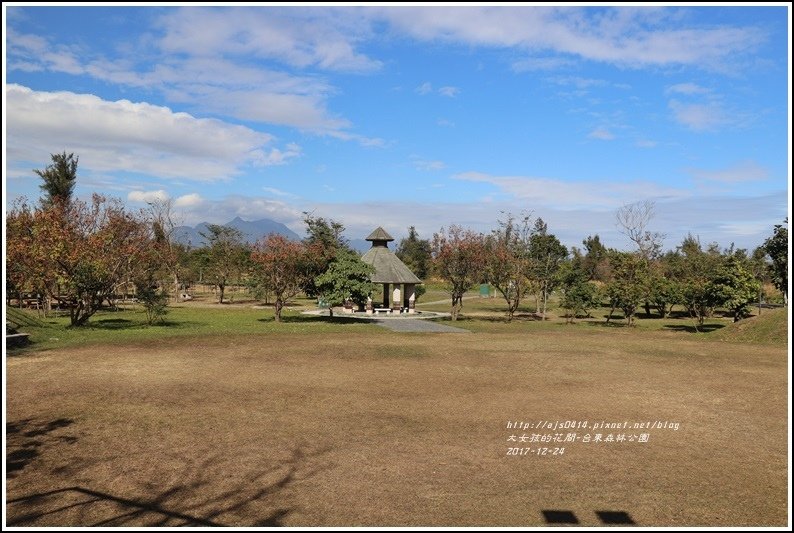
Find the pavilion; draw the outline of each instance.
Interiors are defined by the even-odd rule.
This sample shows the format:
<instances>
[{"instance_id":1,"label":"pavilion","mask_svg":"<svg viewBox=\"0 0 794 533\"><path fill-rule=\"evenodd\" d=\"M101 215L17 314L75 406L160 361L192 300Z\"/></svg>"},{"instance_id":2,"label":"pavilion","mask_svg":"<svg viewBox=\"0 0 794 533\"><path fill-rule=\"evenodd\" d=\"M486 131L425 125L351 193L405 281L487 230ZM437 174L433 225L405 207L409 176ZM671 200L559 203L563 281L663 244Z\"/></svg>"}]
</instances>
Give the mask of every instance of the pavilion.
<instances>
[{"instance_id":1,"label":"pavilion","mask_svg":"<svg viewBox=\"0 0 794 533\"><path fill-rule=\"evenodd\" d=\"M423 282L388 248L387 243L394 240L382 227L378 227L365 239L372 242L372 247L361 257L362 261L373 266L375 270L371 277L371 282L383 285L383 293L382 308L373 308L371 302L367 302L367 312L372 314L376 311L388 309L392 312L400 312L405 310L409 313L415 313L415 286Z\"/></svg>"}]
</instances>

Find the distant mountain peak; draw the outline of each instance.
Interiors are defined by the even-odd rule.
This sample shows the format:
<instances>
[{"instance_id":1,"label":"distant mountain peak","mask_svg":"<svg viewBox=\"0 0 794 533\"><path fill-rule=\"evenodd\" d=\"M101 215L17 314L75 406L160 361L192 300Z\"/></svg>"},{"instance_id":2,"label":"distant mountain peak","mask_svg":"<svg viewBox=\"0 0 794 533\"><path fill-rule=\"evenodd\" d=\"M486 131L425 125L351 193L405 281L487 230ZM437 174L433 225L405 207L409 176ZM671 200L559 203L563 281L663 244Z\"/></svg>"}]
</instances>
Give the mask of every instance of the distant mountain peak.
<instances>
[{"instance_id":1,"label":"distant mountain peak","mask_svg":"<svg viewBox=\"0 0 794 533\"><path fill-rule=\"evenodd\" d=\"M301 237L282 223L267 219L262 219L255 221L249 221L243 220L240 216L236 216L234 219L222 225L238 229L242 234L243 240L250 244L255 242L271 233L279 234L296 241L301 240ZM200 247L206 245L206 239L200 234L205 231L209 223L203 222L194 227L182 226L175 228L174 235L174 239L178 242L184 244L188 244L195 247Z\"/></svg>"}]
</instances>

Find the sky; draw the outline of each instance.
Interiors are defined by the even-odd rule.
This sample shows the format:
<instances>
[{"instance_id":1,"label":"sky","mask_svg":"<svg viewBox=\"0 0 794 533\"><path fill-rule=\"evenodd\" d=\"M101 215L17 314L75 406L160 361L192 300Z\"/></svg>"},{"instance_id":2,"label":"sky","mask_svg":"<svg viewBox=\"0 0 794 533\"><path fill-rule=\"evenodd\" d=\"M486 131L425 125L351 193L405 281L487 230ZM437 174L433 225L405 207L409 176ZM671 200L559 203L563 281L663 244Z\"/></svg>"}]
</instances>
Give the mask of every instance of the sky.
<instances>
[{"instance_id":1,"label":"sky","mask_svg":"<svg viewBox=\"0 0 794 533\"><path fill-rule=\"evenodd\" d=\"M304 234L303 211L342 222L349 238L363 238L379 225L399 239L412 224L423 239L454 223L487 233L509 214L541 217L566 246L579 246L587 235L599 234L606 245L629 250L630 242L616 228L615 211L625 204L648 200L656 207L648 229L665 233L664 248L673 250L689 232L702 240L752 249L761 244L790 211L790 10L785 6L492 7L488 6L224 7L53 7L4 4L4 190L7 210L16 198L38 199L40 179L32 170L45 168L53 152L79 155L77 196L87 198L94 192L123 199L131 208L143 208L154 198L171 198L177 220L186 225L270 218Z\"/></svg>"}]
</instances>

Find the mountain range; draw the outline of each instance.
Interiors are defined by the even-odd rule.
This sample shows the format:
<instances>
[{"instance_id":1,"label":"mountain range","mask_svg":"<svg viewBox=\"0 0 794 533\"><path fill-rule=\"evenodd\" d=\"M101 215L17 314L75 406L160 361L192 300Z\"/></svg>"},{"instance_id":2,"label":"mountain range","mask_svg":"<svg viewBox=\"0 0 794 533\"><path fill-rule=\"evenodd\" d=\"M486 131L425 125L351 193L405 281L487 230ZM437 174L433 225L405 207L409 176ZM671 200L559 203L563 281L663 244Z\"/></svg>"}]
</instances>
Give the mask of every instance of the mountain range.
<instances>
[{"instance_id":1,"label":"mountain range","mask_svg":"<svg viewBox=\"0 0 794 533\"><path fill-rule=\"evenodd\" d=\"M229 222L222 225L239 230L242 234L244 242L252 244L261 238L269 234L274 233L282 235L291 240L301 240L301 236L291 230L284 224L268 219L263 219L255 221L245 221L238 216ZM195 247L205 246L208 242L201 234L208 234L210 224L206 222L202 222L194 227L186 226L179 226L174 229L174 238L177 242Z\"/></svg>"},{"instance_id":2,"label":"mountain range","mask_svg":"<svg viewBox=\"0 0 794 533\"><path fill-rule=\"evenodd\" d=\"M269 219L263 219L255 221L247 221L237 217L224 225L238 230L242 233L244 242L251 244L272 233L280 234L291 240L299 240L303 238L283 224ZM194 227L186 226L179 226L175 228L173 233L175 241L193 247L201 247L206 245L207 241L201 234L208 234L209 223L203 222ZM352 239L348 241L352 249L359 251L367 251L372 245L363 239Z\"/></svg>"}]
</instances>

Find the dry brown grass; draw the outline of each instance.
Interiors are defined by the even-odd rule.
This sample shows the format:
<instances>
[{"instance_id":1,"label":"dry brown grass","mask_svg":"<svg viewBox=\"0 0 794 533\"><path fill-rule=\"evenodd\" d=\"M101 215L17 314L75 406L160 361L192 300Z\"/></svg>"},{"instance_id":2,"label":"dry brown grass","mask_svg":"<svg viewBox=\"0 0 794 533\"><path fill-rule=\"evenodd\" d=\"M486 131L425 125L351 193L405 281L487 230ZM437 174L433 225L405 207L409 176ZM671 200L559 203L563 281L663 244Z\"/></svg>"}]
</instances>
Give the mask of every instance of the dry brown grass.
<instances>
[{"instance_id":1,"label":"dry brown grass","mask_svg":"<svg viewBox=\"0 0 794 533\"><path fill-rule=\"evenodd\" d=\"M595 512L612 511L642 526L722 525L785 525L787 520L787 389L786 348L686 341L671 335L572 330L513 334L400 334L383 331L311 336L272 334L229 341L213 338L61 350L7 359L8 525L196 525L379 526L530 526L547 524L543 511L566 511L583 525L602 525ZM680 423L680 430L651 430L649 443L565 444L564 456L507 457L508 420L668 421Z\"/></svg>"}]
</instances>

